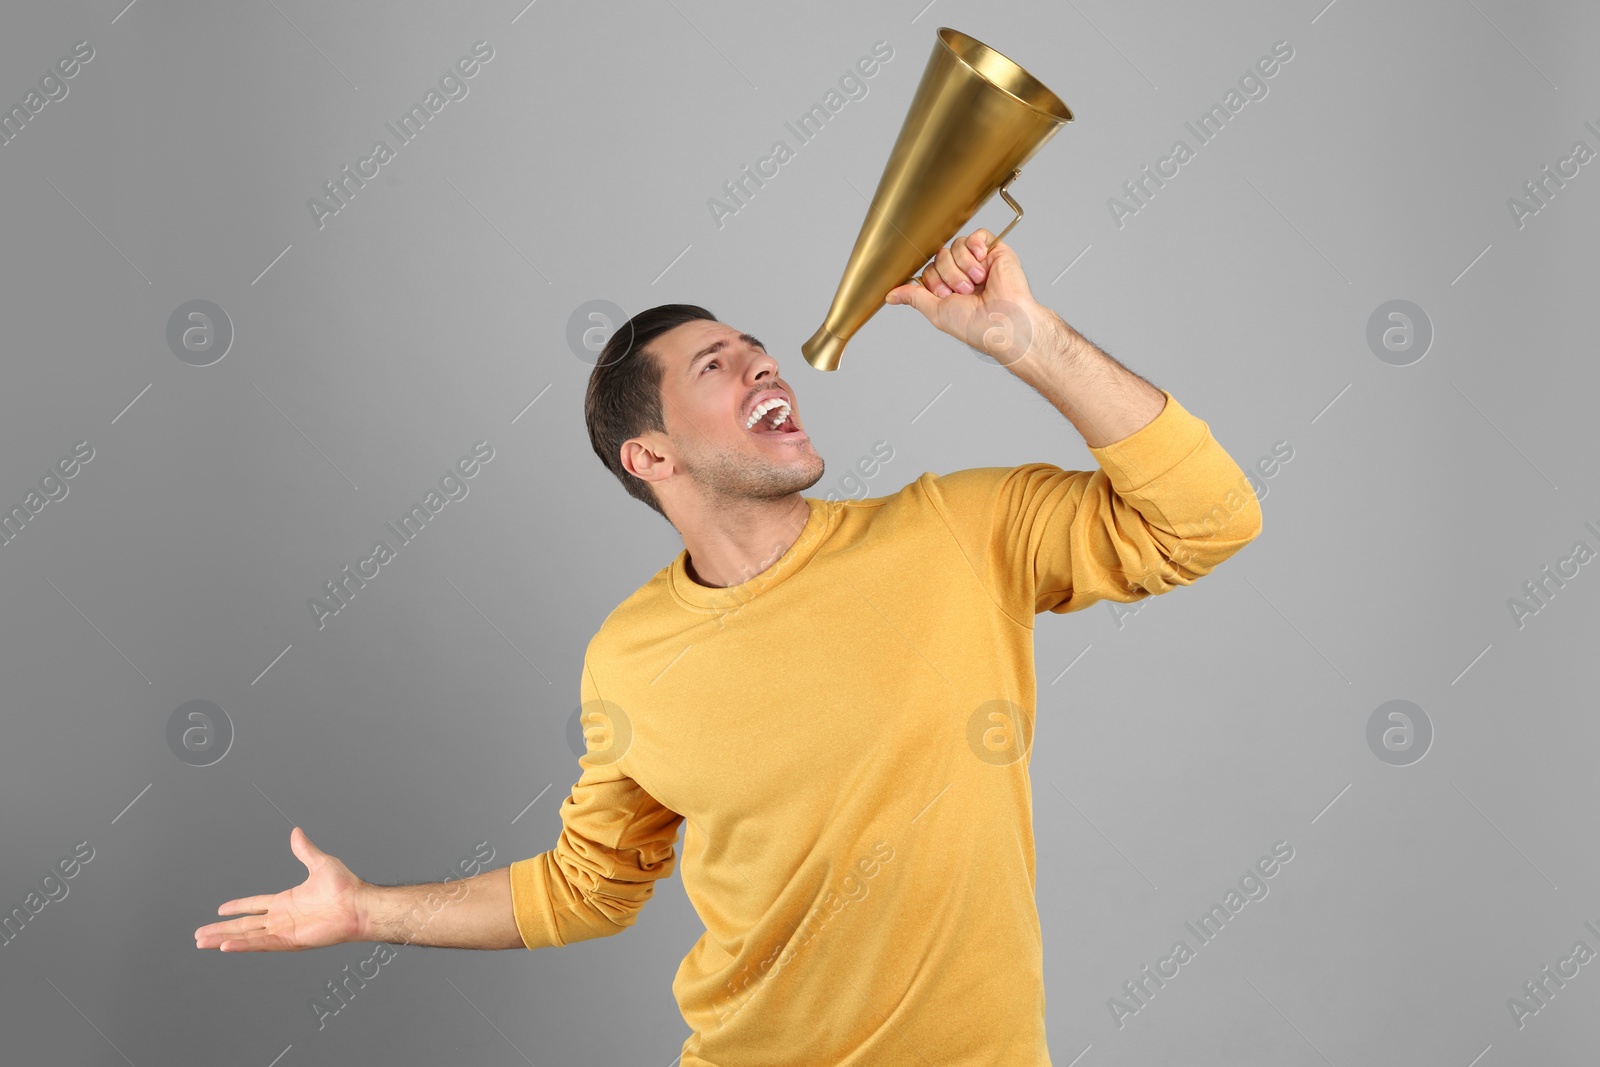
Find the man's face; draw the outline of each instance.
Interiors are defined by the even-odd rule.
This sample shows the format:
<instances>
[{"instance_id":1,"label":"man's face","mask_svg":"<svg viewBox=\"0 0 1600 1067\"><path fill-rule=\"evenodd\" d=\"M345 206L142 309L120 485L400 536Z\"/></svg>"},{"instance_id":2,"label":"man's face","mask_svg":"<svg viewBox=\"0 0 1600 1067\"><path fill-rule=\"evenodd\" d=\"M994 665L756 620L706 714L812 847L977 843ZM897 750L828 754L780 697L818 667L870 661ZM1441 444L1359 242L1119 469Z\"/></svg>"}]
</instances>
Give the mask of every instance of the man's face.
<instances>
[{"instance_id":1,"label":"man's face","mask_svg":"<svg viewBox=\"0 0 1600 1067\"><path fill-rule=\"evenodd\" d=\"M672 474L654 484L658 493L674 494L679 491L667 484L682 474L694 485L694 494L711 503L753 499L779 499L817 484L825 468L798 419L797 400L791 388L779 377L777 364L757 339L724 323L698 320L678 326L657 338L651 346L663 366L661 391L667 435L647 434L639 438Z\"/></svg>"}]
</instances>

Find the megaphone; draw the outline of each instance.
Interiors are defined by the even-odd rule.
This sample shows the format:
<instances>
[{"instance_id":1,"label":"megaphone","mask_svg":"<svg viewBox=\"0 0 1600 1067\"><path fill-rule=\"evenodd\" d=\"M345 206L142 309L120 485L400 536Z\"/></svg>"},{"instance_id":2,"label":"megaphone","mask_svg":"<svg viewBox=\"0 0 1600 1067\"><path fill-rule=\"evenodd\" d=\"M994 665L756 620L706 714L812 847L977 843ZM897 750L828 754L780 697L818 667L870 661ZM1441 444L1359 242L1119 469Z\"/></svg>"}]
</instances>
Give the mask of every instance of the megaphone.
<instances>
[{"instance_id":1,"label":"megaphone","mask_svg":"<svg viewBox=\"0 0 1600 1067\"><path fill-rule=\"evenodd\" d=\"M1022 209L1007 191L1026 163L1074 115L1057 96L1015 62L972 37L943 26L885 168L823 325L801 348L806 360L818 370L836 371L845 345L882 305L888 291L914 278L997 191L1016 215L989 245L1003 238L1022 217Z\"/></svg>"}]
</instances>

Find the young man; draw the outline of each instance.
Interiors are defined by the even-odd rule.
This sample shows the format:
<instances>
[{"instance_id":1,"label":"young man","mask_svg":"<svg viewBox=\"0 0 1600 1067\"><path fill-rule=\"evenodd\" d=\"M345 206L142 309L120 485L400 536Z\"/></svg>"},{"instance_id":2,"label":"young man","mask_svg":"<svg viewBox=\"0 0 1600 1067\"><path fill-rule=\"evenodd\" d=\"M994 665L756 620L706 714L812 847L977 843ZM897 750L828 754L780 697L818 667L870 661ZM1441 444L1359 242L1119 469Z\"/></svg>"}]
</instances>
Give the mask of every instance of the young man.
<instances>
[{"instance_id":1,"label":"young man","mask_svg":"<svg viewBox=\"0 0 1600 1067\"><path fill-rule=\"evenodd\" d=\"M629 491L679 530L686 549L613 611L587 647L581 685L587 746L554 849L448 885L389 887L366 884L294 828L290 846L311 872L299 888L226 902L218 914L245 916L199 928L196 945L229 951L290 950L345 941L399 941L472 948L551 947L622 932L674 868L682 823L684 889L707 929L679 966L672 988L691 1031L681 1065L1048 1064L1028 768L1035 708L1033 617L1167 592L1205 575L1260 533L1262 512L1244 474L1200 421L1167 393L1127 370L1034 300L1014 251L982 229L950 243L920 277L888 294L997 360L1049 399L1081 433L1101 469L1082 473L1043 463L926 474L888 497L834 502L800 496L824 471L800 421L796 396L761 343L691 305L666 305L637 315L606 344L585 402L593 448Z\"/></svg>"}]
</instances>

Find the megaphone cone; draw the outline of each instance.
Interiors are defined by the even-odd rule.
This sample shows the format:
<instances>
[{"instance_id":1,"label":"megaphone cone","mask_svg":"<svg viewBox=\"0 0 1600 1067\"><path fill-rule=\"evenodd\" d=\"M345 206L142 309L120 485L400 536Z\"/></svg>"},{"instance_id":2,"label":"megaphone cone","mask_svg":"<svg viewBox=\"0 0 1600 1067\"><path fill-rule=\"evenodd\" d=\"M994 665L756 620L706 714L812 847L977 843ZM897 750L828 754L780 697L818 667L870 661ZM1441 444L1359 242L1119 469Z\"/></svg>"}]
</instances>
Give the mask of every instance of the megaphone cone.
<instances>
[{"instance_id":1,"label":"megaphone cone","mask_svg":"<svg viewBox=\"0 0 1600 1067\"><path fill-rule=\"evenodd\" d=\"M1073 117L1069 108L1050 90L1007 57L960 31L942 27L879 183L823 325L801 349L808 362L821 371L837 370L846 343L882 305L887 292L915 276L997 190L1017 214L998 240L1021 218L1021 209L1005 190L1042 145Z\"/></svg>"}]
</instances>

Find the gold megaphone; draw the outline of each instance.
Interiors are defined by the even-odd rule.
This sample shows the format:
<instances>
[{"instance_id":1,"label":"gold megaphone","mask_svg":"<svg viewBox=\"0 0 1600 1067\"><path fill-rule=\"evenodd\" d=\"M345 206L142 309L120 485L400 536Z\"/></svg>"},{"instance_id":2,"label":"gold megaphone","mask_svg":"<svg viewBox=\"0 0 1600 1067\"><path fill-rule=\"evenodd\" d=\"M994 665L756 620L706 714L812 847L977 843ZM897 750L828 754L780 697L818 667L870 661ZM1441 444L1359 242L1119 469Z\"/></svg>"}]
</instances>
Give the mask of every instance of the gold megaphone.
<instances>
[{"instance_id":1,"label":"gold megaphone","mask_svg":"<svg viewBox=\"0 0 1600 1067\"><path fill-rule=\"evenodd\" d=\"M1016 63L972 37L943 26L886 165L823 326L801 347L806 360L820 371L836 370L845 344L883 304L887 291L914 278L997 191L1017 215L993 241L1001 240L1022 216L1022 210L1006 191L1025 163L1074 115L1057 96Z\"/></svg>"}]
</instances>

